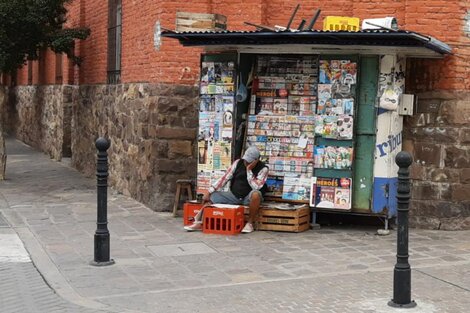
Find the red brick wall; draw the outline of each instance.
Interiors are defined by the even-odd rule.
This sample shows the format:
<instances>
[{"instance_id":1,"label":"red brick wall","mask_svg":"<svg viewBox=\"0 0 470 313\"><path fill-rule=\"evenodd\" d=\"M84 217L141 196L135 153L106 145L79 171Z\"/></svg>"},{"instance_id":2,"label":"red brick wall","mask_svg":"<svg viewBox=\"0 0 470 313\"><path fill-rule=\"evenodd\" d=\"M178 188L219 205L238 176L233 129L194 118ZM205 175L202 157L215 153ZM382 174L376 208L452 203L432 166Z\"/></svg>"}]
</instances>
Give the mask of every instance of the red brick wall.
<instances>
[{"instance_id":1,"label":"red brick wall","mask_svg":"<svg viewBox=\"0 0 470 313\"><path fill-rule=\"evenodd\" d=\"M417 31L434 36L438 39L450 45L453 49L453 56L448 56L441 60L414 60L409 63L407 82L407 88L416 91L429 91L438 89L447 90L470 90L470 76L469 72L470 64L470 34L465 34L463 30L465 21L464 18L465 13L470 10L470 2L454 0L450 1L430 1L426 2L426 6L421 5L419 0L407 0L406 29Z\"/></svg>"},{"instance_id":2,"label":"red brick wall","mask_svg":"<svg viewBox=\"0 0 470 313\"><path fill-rule=\"evenodd\" d=\"M106 82L107 58L107 31L108 9L107 1L81 0L79 9L80 13L79 25L86 26L91 28L91 36L86 40L79 43L78 51L85 62L83 64L80 68L80 83L91 84ZM138 20L133 22L137 24Z\"/></svg>"},{"instance_id":3,"label":"red brick wall","mask_svg":"<svg viewBox=\"0 0 470 313\"><path fill-rule=\"evenodd\" d=\"M46 50L46 51L41 53L41 57L38 63L38 69L37 78L38 84L43 85L50 85L56 83L56 57L55 53L50 50Z\"/></svg>"},{"instance_id":4,"label":"red brick wall","mask_svg":"<svg viewBox=\"0 0 470 313\"><path fill-rule=\"evenodd\" d=\"M240 2L223 0L165 1L146 0L138 1L123 0L123 21L122 82L158 82L184 84L194 84L197 79L200 48L184 48L175 40L164 38L160 50L156 51L153 46L153 34L155 22L160 21L162 26L171 29L175 28L175 16L177 11L218 13L227 15L229 30L254 29L243 24L244 21L273 25L286 25L293 10L298 1L288 0L249 0ZM360 18L391 16L397 17L400 28L415 31L433 36L451 45L455 54L442 60L412 60L409 64L413 69L410 84L410 89L421 91L436 89L455 90L470 89L470 79L467 72L470 56L470 37L463 32L464 18L465 11L470 10L470 2L463 0L435 0L423 2L419 0L386 0L382 1L360 0L341 0L333 1L322 0L313 2L303 2L292 26L298 26L303 17L308 23L317 7L323 11L316 25L317 29L322 27L323 18L328 15L356 16ZM80 75L80 83L85 84L106 83L107 21L107 1L75 0L70 5L69 26L89 26L92 31L90 38L78 45L76 51L83 57L84 62L79 71L75 71L74 76L75 82ZM64 60L64 81L73 81L68 72L70 65ZM23 73L21 83L25 83Z\"/></svg>"}]
</instances>

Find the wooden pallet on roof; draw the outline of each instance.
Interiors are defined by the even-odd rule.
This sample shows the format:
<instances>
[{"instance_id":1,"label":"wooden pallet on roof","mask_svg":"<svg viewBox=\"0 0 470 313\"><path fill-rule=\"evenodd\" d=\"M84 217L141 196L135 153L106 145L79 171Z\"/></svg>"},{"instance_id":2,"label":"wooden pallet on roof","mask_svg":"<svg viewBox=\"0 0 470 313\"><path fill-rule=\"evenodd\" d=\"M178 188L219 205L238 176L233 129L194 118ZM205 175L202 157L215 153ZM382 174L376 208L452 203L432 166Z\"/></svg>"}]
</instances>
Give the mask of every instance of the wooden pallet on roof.
<instances>
[{"instance_id":1,"label":"wooden pallet on roof","mask_svg":"<svg viewBox=\"0 0 470 313\"><path fill-rule=\"evenodd\" d=\"M191 31L222 31L227 29L227 20L226 16L219 14L196 13L184 12L176 12L176 32Z\"/></svg>"}]
</instances>

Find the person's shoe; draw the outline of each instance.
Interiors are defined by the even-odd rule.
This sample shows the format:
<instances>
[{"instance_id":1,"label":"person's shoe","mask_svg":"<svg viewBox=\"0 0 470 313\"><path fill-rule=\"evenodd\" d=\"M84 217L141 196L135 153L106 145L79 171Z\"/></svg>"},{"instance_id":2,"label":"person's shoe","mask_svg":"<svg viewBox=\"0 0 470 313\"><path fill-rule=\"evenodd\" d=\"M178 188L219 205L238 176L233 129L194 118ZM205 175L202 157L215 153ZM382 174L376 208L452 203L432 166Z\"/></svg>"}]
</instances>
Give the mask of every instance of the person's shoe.
<instances>
[{"instance_id":1,"label":"person's shoe","mask_svg":"<svg viewBox=\"0 0 470 313\"><path fill-rule=\"evenodd\" d=\"M202 223L200 223L194 222L194 223L188 226L184 226L184 229L190 232L197 231L202 231Z\"/></svg>"},{"instance_id":2,"label":"person's shoe","mask_svg":"<svg viewBox=\"0 0 470 313\"><path fill-rule=\"evenodd\" d=\"M248 223L250 222L246 223L244 227L241 232L244 233L250 233L254 231L254 229L252 223Z\"/></svg>"}]
</instances>

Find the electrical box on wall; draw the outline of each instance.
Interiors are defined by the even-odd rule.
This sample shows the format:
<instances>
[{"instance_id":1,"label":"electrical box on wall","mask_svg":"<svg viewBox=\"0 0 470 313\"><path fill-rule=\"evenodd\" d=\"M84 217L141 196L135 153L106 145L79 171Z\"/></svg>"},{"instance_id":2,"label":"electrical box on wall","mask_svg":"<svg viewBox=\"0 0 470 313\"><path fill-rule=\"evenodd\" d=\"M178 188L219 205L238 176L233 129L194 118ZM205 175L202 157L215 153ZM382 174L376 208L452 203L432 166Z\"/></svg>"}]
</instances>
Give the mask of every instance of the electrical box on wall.
<instances>
[{"instance_id":1,"label":"electrical box on wall","mask_svg":"<svg viewBox=\"0 0 470 313\"><path fill-rule=\"evenodd\" d=\"M415 95L409 94L403 94L402 93L399 107L398 112L401 115L409 115L409 116L413 115L413 111L415 99Z\"/></svg>"}]
</instances>

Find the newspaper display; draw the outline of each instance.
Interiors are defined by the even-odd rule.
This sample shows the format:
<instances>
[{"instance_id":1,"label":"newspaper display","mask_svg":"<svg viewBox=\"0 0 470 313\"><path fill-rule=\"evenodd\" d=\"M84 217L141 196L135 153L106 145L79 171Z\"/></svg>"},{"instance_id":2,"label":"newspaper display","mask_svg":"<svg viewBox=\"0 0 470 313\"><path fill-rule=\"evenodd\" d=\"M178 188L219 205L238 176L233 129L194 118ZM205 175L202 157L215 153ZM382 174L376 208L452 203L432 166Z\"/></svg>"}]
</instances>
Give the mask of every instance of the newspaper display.
<instances>
[{"instance_id":1,"label":"newspaper display","mask_svg":"<svg viewBox=\"0 0 470 313\"><path fill-rule=\"evenodd\" d=\"M197 193L202 193L208 190L208 188L224 175L225 170L231 165L231 156L233 129L233 112L235 100L235 79L236 71L234 62L202 62L201 68L200 87L199 109L198 152Z\"/></svg>"}]
</instances>

